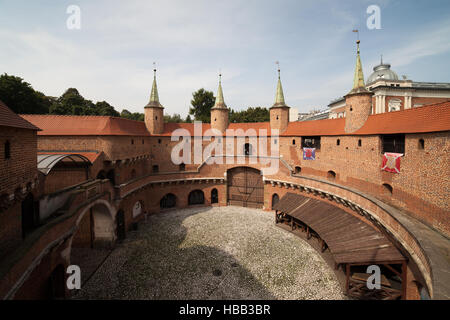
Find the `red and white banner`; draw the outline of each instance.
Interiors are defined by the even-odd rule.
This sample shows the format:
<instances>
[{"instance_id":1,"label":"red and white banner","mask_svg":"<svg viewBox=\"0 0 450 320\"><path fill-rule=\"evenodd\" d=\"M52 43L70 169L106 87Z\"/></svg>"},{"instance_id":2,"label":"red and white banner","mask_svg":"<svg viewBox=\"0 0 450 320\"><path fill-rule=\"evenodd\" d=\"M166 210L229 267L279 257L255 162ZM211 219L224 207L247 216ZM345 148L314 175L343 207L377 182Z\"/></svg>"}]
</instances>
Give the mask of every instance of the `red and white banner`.
<instances>
[{"instance_id":1,"label":"red and white banner","mask_svg":"<svg viewBox=\"0 0 450 320\"><path fill-rule=\"evenodd\" d=\"M401 157L404 155L400 153L384 153L383 158L382 166L381 170L394 173L400 173L400 165Z\"/></svg>"}]
</instances>

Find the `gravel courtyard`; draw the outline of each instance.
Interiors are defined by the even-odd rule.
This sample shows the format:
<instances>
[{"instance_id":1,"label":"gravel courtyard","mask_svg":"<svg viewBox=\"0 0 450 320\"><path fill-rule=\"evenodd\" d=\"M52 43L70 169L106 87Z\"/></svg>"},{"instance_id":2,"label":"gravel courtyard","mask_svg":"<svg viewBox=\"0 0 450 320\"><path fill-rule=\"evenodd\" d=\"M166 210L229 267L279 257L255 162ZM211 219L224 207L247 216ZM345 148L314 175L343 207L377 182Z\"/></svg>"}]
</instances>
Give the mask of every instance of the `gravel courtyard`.
<instances>
[{"instance_id":1,"label":"gravel courtyard","mask_svg":"<svg viewBox=\"0 0 450 320\"><path fill-rule=\"evenodd\" d=\"M261 210L230 206L226 207L193 208L166 212L150 216L147 221L139 224L139 230L127 233L127 239L116 247L103 264L87 282L73 299L345 299L335 275L320 255L303 240L298 237L275 226L273 214Z\"/></svg>"}]
</instances>

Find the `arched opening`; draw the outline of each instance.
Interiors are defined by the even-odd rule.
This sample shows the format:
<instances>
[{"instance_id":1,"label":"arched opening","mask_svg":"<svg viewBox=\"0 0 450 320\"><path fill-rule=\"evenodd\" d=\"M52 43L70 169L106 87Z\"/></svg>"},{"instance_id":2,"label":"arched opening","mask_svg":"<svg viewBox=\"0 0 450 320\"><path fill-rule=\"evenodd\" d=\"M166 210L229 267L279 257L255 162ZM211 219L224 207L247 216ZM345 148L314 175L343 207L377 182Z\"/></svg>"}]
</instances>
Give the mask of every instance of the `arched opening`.
<instances>
[{"instance_id":1,"label":"arched opening","mask_svg":"<svg viewBox=\"0 0 450 320\"><path fill-rule=\"evenodd\" d=\"M276 193L272 195L272 207L271 205L272 209L273 209L275 205L279 202L279 198L278 193L277 195Z\"/></svg>"},{"instance_id":2,"label":"arched opening","mask_svg":"<svg viewBox=\"0 0 450 320\"><path fill-rule=\"evenodd\" d=\"M10 142L11 141L7 140L4 145L4 159L10 159L11 155L11 149Z\"/></svg>"},{"instance_id":3,"label":"arched opening","mask_svg":"<svg viewBox=\"0 0 450 320\"><path fill-rule=\"evenodd\" d=\"M143 210L143 206L141 201L138 201L134 204L133 209L133 213L132 211L133 218L135 218L141 215Z\"/></svg>"},{"instance_id":4,"label":"arched opening","mask_svg":"<svg viewBox=\"0 0 450 320\"><path fill-rule=\"evenodd\" d=\"M183 163L182 162L179 166L179 171L185 171L185 164Z\"/></svg>"},{"instance_id":5,"label":"arched opening","mask_svg":"<svg viewBox=\"0 0 450 320\"><path fill-rule=\"evenodd\" d=\"M86 281L97 269L111 251L114 245L116 238L116 226L113 219L113 214L109 206L103 202L98 202L91 207L85 210L80 217L77 225L77 229L72 238L70 253L70 264L79 266L82 273L81 282Z\"/></svg>"},{"instance_id":6,"label":"arched opening","mask_svg":"<svg viewBox=\"0 0 450 320\"><path fill-rule=\"evenodd\" d=\"M295 172L296 174L300 174L301 172L301 167L300 166L296 166L295 168Z\"/></svg>"},{"instance_id":7,"label":"arched opening","mask_svg":"<svg viewBox=\"0 0 450 320\"><path fill-rule=\"evenodd\" d=\"M117 213L116 217L117 233L117 238L119 241L123 241L124 240L126 236L125 223L125 217L124 212L123 210L119 210Z\"/></svg>"},{"instance_id":8,"label":"arched opening","mask_svg":"<svg viewBox=\"0 0 450 320\"><path fill-rule=\"evenodd\" d=\"M382 185L383 189L383 193L387 195L392 195L393 193L393 187L390 185L386 183L385 183Z\"/></svg>"},{"instance_id":9,"label":"arched opening","mask_svg":"<svg viewBox=\"0 0 450 320\"><path fill-rule=\"evenodd\" d=\"M335 172L330 170L329 172L328 170L327 177L327 178L331 180L335 180L336 176L336 173Z\"/></svg>"},{"instance_id":10,"label":"arched opening","mask_svg":"<svg viewBox=\"0 0 450 320\"><path fill-rule=\"evenodd\" d=\"M338 147L340 144L340 139L337 139L336 144Z\"/></svg>"},{"instance_id":11,"label":"arched opening","mask_svg":"<svg viewBox=\"0 0 450 320\"><path fill-rule=\"evenodd\" d=\"M361 147L362 145L362 140L360 139L358 139L358 147Z\"/></svg>"},{"instance_id":12,"label":"arched opening","mask_svg":"<svg viewBox=\"0 0 450 320\"><path fill-rule=\"evenodd\" d=\"M50 275L49 280L49 287L48 297L51 299L65 299L66 294L65 290L66 286L65 279L65 269L63 265L59 264L52 272Z\"/></svg>"},{"instance_id":13,"label":"arched opening","mask_svg":"<svg viewBox=\"0 0 450 320\"><path fill-rule=\"evenodd\" d=\"M190 191L188 198L188 203L189 205L193 205L204 204L204 195L203 191L199 190L195 190L191 192Z\"/></svg>"},{"instance_id":14,"label":"arched opening","mask_svg":"<svg viewBox=\"0 0 450 320\"><path fill-rule=\"evenodd\" d=\"M159 171L159 166L157 165L153 165L152 168L152 172L154 173L158 173Z\"/></svg>"},{"instance_id":15,"label":"arched opening","mask_svg":"<svg viewBox=\"0 0 450 320\"><path fill-rule=\"evenodd\" d=\"M105 171L104 170L100 170L97 175L96 179L107 179L107 176Z\"/></svg>"},{"instance_id":16,"label":"arched opening","mask_svg":"<svg viewBox=\"0 0 450 320\"><path fill-rule=\"evenodd\" d=\"M218 203L218 191L215 187L213 190L212 188L211 195L211 203Z\"/></svg>"},{"instance_id":17,"label":"arched opening","mask_svg":"<svg viewBox=\"0 0 450 320\"><path fill-rule=\"evenodd\" d=\"M36 217L35 210L34 198L32 194L30 192L21 203L22 231L22 237L24 238L30 233L33 231L38 222L38 217Z\"/></svg>"},{"instance_id":18,"label":"arched opening","mask_svg":"<svg viewBox=\"0 0 450 320\"><path fill-rule=\"evenodd\" d=\"M244 146L244 155L247 156L252 155L252 145L249 143L245 143Z\"/></svg>"},{"instance_id":19,"label":"arched opening","mask_svg":"<svg viewBox=\"0 0 450 320\"><path fill-rule=\"evenodd\" d=\"M174 194L170 193L168 194L167 194L161 198L160 203L160 207L161 209L174 208L176 205L176 197Z\"/></svg>"},{"instance_id":20,"label":"arched opening","mask_svg":"<svg viewBox=\"0 0 450 320\"><path fill-rule=\"evenodd\" d=\"M114 184L115 186L115 171L114 169L110 169L107 173L106 178L109 179L113 186Z\"/></svg>"}]
</instances>

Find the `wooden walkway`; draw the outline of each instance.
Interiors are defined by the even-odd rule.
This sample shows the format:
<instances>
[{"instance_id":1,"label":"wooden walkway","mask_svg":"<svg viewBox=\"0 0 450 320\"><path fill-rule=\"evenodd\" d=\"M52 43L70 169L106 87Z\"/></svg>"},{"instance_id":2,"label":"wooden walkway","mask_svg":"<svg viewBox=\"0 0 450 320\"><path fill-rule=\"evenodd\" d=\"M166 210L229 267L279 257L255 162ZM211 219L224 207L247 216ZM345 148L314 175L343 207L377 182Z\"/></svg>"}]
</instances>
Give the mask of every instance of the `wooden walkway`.
<instances>
[{"instance_id":1,"label":"wooden walkway","mask_svg":"<svg viewBox=\"0 0 450 320\"><path fill-rule=\"evenodd\" d=\"M390 241L379 231L355 217L339 208L325 202L292 193L288 193L274 206L274 210L300 221L313 229L326 243L334 257L335 262L339 264L346 263L356 264L359 263L384 263L405 261L406 259Z\"/></svg>"}]
</instances>

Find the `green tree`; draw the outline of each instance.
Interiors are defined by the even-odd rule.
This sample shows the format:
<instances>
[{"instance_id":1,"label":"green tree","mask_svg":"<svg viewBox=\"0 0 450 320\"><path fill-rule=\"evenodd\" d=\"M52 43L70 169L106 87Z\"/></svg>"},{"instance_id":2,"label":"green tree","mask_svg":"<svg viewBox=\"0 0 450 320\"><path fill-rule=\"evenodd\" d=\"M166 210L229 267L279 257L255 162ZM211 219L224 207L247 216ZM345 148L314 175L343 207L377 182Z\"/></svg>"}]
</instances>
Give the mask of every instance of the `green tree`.
<instances>
[{"instance_id":1,"label":"green tree","mask_svg":"<svg viewBox=\"0 0 450 320\"><path fill-rule=\"evenodd\" d=\"M52 102L43 94L34 90L30 84L24 81L19 77L6 74L0 75L0 98L13 112L20 114L47 114L50 106Z\"/></svg>"},{"instance_id":2,"label":"green tree","mask_svg":"<svg viewBox=\"0 0 450 320\"><path fill-rule=\"evenodd\" d=\"M171 123L180 123L184 122L180 115L175 113L173 116L169 115L164 115L164 122Z\"/></svg>"},{"instance_id":3,"label":"green tree","mask_svg":"<svg viewBox=\"0 0 450 320\"><path fill-rule=\"evenodd\" d=\"M134 120L140 121L144 121L145 117L143 113L137 113L139 112L133 113L125 109L124 108L120 114L120 117L129 119Z\"/></svg>"},{"instance_id":4,"label":"green tree","mask_svg":"<svg viewBox=\"0 0 450 320\"><path fill-rule=\"evenodd\" d=\"M187 115L186 119L185 120L186 123L192 123L192 119L191 119L190 115Z\"/></svg>"},{"instance_id":5,"label":"green tree","mask_svg":"<svg viewBox=\"0 0 450 320\"><path fill-rule=\"evenodd\" d=\"M95 105L96 112L98 115L107 116L112 116L119 117L120 115L120 113L115 110L113 106L112 106L108 103L105 101L101 101L103 102L97 102Z\"/></svg>"},{"instance_id":6,"label":"green tree","mask_svg":"<svg viewBox=\"0 0 450 320\"><path fill-rule=\"evenodd\" d=\"M266 108L259 107L253 108L255 107L251 107L245 110L239 111L230 110L230 122L234 122L238 123L243 122L263 122L270 121L270 113L268 109Z\"/></svg>"},{"instance_id":7,"label":"green tree","mask_svg":"<svg viewBox=\"0 0 450 320\"><path fill-rule=\"evenodd\" d=\"M202 88L193 93L193 98L191 101L192 106L189 111L189 115L194 115L195 120L198 120L204 122L210 122L210 115L211 109L214 105L215 99L213 92L206 90Z\"/></svg>"}]
</instances>

